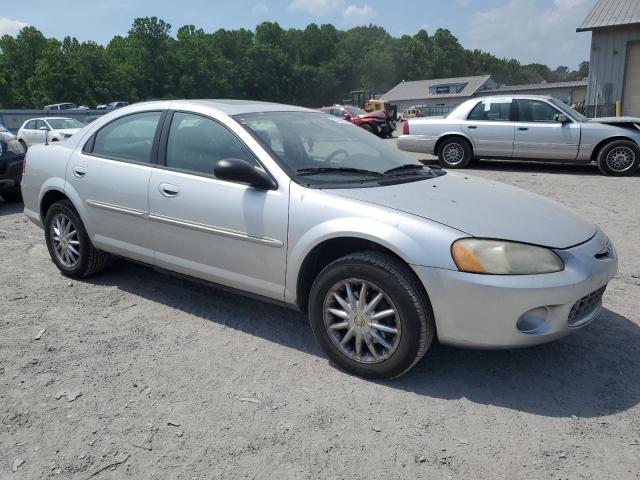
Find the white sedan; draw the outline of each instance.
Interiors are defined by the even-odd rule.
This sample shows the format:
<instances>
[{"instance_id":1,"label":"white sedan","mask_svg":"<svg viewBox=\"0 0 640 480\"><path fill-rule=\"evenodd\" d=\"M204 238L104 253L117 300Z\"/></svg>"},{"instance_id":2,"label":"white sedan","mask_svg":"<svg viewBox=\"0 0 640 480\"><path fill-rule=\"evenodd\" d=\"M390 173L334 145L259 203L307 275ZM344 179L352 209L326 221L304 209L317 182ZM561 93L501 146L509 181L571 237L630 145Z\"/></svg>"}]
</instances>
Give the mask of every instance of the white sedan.
<instances>
[{"instance_id":1,"label":"white sedan","mask_svg":"<svg viewBox=\"0 0 640 480\"><path fill-rule=\"evenodd\" d=\"M77 120L71 118L57 117L49 117L47 118L36 118L25 121L19 130L17 136L18 140L27 148L35 144L41 144L51 142L63 141L70 137L85 126Z\"/></svg>"}]
</instances>

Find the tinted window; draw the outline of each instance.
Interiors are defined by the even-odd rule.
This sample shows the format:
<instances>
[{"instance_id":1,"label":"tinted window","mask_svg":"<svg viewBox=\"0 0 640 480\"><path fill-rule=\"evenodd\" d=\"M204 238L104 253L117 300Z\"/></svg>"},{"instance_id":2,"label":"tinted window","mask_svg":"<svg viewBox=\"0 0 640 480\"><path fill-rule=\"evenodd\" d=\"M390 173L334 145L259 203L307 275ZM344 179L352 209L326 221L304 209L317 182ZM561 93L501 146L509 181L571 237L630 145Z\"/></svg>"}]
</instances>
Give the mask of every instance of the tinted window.
<instances>
[{"instance_id":1,"label":"tinted window","mask_svg":"<svg viewBox=\"0 0 640 480\"><path fill-rule=\"evenodd\" d=\"M519 110L519 120L525 122L555 122L555 116L559 114L558 110L545 102L534 100L518 100Z\"/></svg>"},{"instance_id":2,"label":"tinted window","mask_svg":"<svg viewBox=\"0 0 640 480\"><path fill-rule=\"evenodd\" d=\"M144 163L150 163L153 143L161 112L145 112L126 116L112 122L104 127L96 134L93 154L113 158Z\"/></svg>"},{"instance_id":3,"label":"tinted window","mask_svg":"<svg viewBox=\"0 0 640 480\"><path fill-rule=\"evenodd\" d=\"M220 124L208 118L197 115L177 112L173 116L167 145L166 160L166 166L185 171L213 176L215 163L223 159L236 158L245 160L253 164L258 165L254 157L239 139L226 128Z\"/></svg>"},{"instance_id":4,"label":"tinted window","mask_svg":"<svg viewBox=\"0 0 640 480\"><path fill-rule=\"evenodd\" d=\"M472 110L468 117L468 120L479 121L510 121L511 100L502 100L498 101L494 100L485 100L476 105Z\"/></svg>"},{"instance_id":5,"label":"tinted window","mask_svg":"<svg viewBox=\"0 0 640 480\"><path fill-rule=\"evenodd\" d=\"M31 130L35 129L35 120L30 120L32 121L27 122L24 128L26 129L30 129Z\"/></svg>"},{"instance_id":6,"label":"tinted window","mask_svg":"<svg viewBox=\"0 0 640 480\"><path fill-rule=\"evenodd\" d=\"M40 128L45 127L45 122L42 120L36 120L35 122L34 129L35 129L39 130Z\"/></svg>"}]
</instances>

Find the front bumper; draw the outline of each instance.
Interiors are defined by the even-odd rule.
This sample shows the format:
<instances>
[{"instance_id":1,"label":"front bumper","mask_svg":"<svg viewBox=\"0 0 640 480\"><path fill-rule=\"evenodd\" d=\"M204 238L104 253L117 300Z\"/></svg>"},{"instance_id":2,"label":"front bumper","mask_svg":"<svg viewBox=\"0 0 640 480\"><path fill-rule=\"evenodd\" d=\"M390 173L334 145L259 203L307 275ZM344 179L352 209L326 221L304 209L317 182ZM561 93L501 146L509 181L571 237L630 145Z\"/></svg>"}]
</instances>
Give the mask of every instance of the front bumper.
<instances>
[{"instance_id":1,"label":"front bumper","mask_svg":"<svg viewBox=\"0 0 640 480\"><path fill-rule=\"evenodd\" d=\"M10 152L5 152L0 158L0 192L4 190L12 190L19 187L22 179L22 167L24 159L24 154L20 155L15 155Z\"/></svg>"},{"instance_id":2,"label":"front bumper","mask_svg":"<svg viewBox=\"0 0 640 480\"><path fill-rule=\"evenodd\" d=\"M565 271L550 274L517 276L480 275L429 267L413 266L415 271L423 283L432 303L439 340L445 344L477 348L512 348L529 346L555 340L589 323L597 317L602 306L603 289L618 271L617 255L612 246L608 255L596 257L608 241L603 232L599 230L588 242L569 249L556 251L565 263Z\"/></svg>"}]
</instances>

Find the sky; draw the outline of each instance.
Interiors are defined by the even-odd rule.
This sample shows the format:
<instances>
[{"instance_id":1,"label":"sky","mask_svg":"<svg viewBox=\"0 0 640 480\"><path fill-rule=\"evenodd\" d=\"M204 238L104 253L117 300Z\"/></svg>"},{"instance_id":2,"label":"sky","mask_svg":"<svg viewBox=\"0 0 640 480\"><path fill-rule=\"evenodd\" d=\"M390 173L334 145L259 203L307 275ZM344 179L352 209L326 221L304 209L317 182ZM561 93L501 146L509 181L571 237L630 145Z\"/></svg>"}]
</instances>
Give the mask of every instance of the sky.
<instances>
[{"instance_id":1,"label":"sky","mask_svg":"<svg viewBox=\"0 0 640 480\"><path fill-rule=\"evenodd\" d=\"M115 35L126 35L135 17L154 16L162 18L173 26L173 34L181 25L192 24L207 31L214 31L220 28L233 29L242 27L252 29L262 21L276 21L284 28L301 28L312 22L320 24L330 23L341 29L372 23L383 27L392 35L414 34L424 27L431 34L438 28L448 28L466 48L485 50L499 57L514 58L523 63L539 62L554 68L560 65L576 68L580 62L589 59L590 33L576 33L575 28L587 15L596 0L223 0L42 0L0 0L0 34L15 35L24 25L33 25L47 36L61 39L66 36L73 36L82 41L92 40L105 45Z\"/></svg>"}]
</instances>

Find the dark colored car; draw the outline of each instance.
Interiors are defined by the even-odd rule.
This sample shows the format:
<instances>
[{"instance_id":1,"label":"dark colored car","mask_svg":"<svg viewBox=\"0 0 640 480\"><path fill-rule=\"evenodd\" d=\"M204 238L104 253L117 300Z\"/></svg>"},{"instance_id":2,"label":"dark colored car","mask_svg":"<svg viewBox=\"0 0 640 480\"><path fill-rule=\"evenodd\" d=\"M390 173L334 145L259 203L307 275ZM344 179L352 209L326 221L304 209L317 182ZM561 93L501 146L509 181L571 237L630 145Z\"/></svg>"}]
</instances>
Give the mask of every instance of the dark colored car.
<instances>
[{"instance_id":1,"label":"dark colored car","mask_svg":"<svg viewBox=\"0 0 640 480\"><path fill-rule=\"evenodd\" d=\"M375 111L369 113L357 107L346 105L337 105L329 107L322 107L319 110L325 113L339 117L383 138L390 137L397 126L391 118L389 114L384 111Z\"/></svg>"},{"instance_id":2,"label":"dark colored car","mask_svg":"<svg viewBox=\"0 0 640 480\"><path fill-rule=\"evenodd\" d=\"M16 137L0 125L0 195L6 202L15 202L19 201L21 197L20 190L20 185L22 177L22 170L25 154L25 150Z\"/></svg>"}]
</instances>

